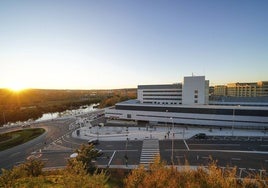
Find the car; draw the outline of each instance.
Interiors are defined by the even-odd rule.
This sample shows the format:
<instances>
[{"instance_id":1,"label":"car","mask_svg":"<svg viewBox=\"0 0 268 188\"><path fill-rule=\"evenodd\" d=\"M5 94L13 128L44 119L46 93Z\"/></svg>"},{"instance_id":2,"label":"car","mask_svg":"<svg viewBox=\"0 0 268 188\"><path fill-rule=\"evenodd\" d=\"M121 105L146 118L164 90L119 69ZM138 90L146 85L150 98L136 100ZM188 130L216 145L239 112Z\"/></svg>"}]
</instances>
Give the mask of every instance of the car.
<instances>
[{"instance_id":1,"label":"car","mask_svg":"<svg viewBox=\"0 0 268 188\"><path fill-rule=\"evenodd\" d=\"M206 139L207 137L208 136L204 133L199 133L195 135L194 138L199 139Z\"/></svg>"},{"instance_id":2,"label":"car","mask_svg":"<svg viewBox=\"0 0 268 188\"><path fill-rule=\"evenodd\" d=\"M94 138L95 139L90 139L88 142L88 144L92 144L95 145L99 144L99 140Z\"/></svg>"},{"instance_id":3,"label":"car","mask_svg":"<svg viewBox=\"0 0 268 188\"><path fill-rule=\"evenodd\" d=\"M70 158L76 158L78 155L78 153L72 153L70 156Z\"/></svg>"}]
</instances>

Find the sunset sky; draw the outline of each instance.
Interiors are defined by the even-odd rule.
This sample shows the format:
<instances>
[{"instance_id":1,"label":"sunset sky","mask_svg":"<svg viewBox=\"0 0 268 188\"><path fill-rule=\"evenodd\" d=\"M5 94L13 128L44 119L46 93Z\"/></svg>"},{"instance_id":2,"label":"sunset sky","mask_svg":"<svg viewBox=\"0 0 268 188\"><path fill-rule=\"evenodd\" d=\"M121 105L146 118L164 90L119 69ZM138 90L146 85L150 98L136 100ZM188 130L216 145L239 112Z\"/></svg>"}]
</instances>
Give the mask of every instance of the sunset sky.
<instances>
[{"instance_id":1,"label":"sunset sky","mask_svg":"<svg viewBox=\"0 0 268 188\"><path fill-rule=\"evenodd\" d=\"M184 76L195 75L205 75L212 85L233 82L253 82L263 80L268 81L268 0L212 0L208 1L202 0L103 0L0 0L0 88L37 88L60 89L80 89L135 88L139 84L160 84L182 82Z\"/></svg>"}]
</instances>

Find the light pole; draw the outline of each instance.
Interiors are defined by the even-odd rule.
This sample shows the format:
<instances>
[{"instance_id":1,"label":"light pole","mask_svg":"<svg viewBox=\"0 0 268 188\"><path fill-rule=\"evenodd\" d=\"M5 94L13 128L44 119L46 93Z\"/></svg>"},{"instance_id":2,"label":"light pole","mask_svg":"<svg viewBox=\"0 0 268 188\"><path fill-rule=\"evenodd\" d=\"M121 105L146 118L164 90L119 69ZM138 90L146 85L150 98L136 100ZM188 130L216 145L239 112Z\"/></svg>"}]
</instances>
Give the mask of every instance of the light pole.
<instances>
[{"instance_id":1,"label":"light pole","mask_svg":"<svg viewBox=\"0 0 268 188\"><path fill-rule=\"evenodd\" d=\"M99 125L97 125L97 140L99 140Z\"/></svg>"},{"instance_id":2,"label":"light pole","mask_svg":"<svg viewBox=\"0 0 268 188\"><path fill-rule=\"evenodd\" d=\"M167 121L165 121L166 128L168 129L169 132L169 129L167 125ZM168 116L168 110L166 110L166 116Z\"/></svg>"},{"instance_id":3,"label":"light pole","mask_svg":"<svg viewBox=\"0 0 268 188\"><path fill-rule=\"evenodd\" d=\"M170 118L172 122L172 148L171 161L172 165L174 165L174 122L172 117L170 117Z\"/></svg>"},{"instance_id":4,"label":"light pole","mask_svg":"<svg viewBox=\"0 0 268 188\"><path fill-rule=\"evenodd\" d=\"M232 136L234 136L234 129L233 131L234 127L234 123L235 111L235 106L233 109L233 117L232 130Z\"/></svg>"},{"instance_id":5,"label":"light pole","mask_svg":"<svg viewBox=\"0 0 268 188\"><path fill-rule=\"evenodd\" d=\"M185 127L183 127L183 138L184 140L185 131Z\"/></svg>"},{"instance_id":6,"label":"light pole","mask_svg":"<svg viewBox=\"0 0 268 188\"><path fill-rule=\"evenodd\" d=\"M129 138L127 136L125 150L125 154L124 159L125 157L125 163L127 167L128 165L128 157L127 152L128 142Z\"/></svg>"}]
</instances>

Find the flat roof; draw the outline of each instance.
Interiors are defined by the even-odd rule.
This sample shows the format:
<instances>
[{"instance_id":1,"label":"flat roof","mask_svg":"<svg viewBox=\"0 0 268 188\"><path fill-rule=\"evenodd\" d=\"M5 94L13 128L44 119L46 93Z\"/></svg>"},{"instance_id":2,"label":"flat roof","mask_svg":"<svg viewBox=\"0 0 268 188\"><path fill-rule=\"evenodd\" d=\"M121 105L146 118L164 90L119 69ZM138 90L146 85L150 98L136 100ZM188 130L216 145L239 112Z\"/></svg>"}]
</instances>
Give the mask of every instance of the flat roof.
<instances>
[{"instance_id":1,"label":"flat roof","mask_svg":"<svg viewBox=\"0 0 268 188\"><path fill-rule=\"evenodd\" d=\"M116 104L116 105L129 106L136 106L153 107L159 107L176 108L201 108L208 109L206 108L215 109L233 109L250 110L268 110L268 107L264 106L249 106L231 105L178 105L160 104L150 104L140 103L139 100L127 100L129 101L124 101Z\"/></svg>"},{"instance_id":2,"label":"flat roof","mask_svg":"<svg viewBox=\"0 0 268 188\"><path fill-rule=\"evenodd\" d=\"M175 84L169 84L153 85L138 85L138 89L180 89L182 88L182 84L181 83L177 83Z\"/></svg>"}]
</instances>

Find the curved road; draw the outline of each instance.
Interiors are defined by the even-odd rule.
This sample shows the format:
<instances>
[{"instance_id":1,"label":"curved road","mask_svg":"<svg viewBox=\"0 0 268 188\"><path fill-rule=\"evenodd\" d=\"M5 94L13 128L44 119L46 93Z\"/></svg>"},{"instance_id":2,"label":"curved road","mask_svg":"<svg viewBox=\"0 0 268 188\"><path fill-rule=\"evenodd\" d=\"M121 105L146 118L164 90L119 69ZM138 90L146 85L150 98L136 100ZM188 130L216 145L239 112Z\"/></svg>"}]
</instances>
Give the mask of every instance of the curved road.
<instances>
[{"instance_id":1,"label":"curved road","mask_svg":"<svg viewBox=\"0 0 268 188\"><path fill-rule=\"evenodd\" d=\"M68 118L70 119L48 121L40 123L35 123L31 124L31 127L42 128L46 129L46 132L38 137L26 143L0 152L0 168L9 169L13 167L15 165L24 162L25 160L32 152L37 151L47 145L54 141L65 134L69 131L69 124L75 122L75 118ZM3 129L2 128L1 133L6 132L15 131L13 130L23 129L18 127L16 128Z\"/></svg>"}]
</instances>

